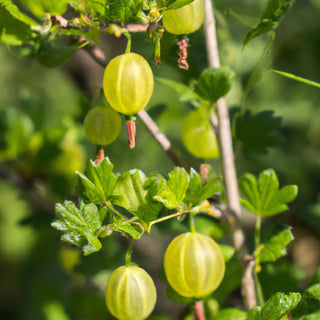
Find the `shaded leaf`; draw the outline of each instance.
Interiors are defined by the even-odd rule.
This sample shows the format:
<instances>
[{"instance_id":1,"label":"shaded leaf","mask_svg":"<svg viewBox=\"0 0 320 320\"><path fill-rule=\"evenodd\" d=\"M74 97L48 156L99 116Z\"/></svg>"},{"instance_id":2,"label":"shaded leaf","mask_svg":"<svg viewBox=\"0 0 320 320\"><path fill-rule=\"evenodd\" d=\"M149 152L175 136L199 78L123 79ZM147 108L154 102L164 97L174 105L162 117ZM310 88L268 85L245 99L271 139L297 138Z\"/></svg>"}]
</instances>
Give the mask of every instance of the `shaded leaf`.
<instances>
[{"instance_id":1,"label":"shaded leaf","mask_svg":"<svg viewBox=\"0 0 320 320\"><path fill-rule=\"evenodd\" d=\"M66 11L69 0L58 0L60 1L52 0L45 0L47 1L39 0L20 0L19 2L23 4L28 7L28 8L35 16L39 18L43 18L44 14L47 13L54 15L63 15Z\"/></svg>"},{"instance_id":2,"label":"shaded leaf","mask_svg":"<svg viewBox=\"0 0 320 320\"><path fill-rule=\"evenodd\" d=\"M57 220L50 224L57 229L64 232L61 238L62 240L77 246L83 246L84 254L88 255L101 249L101 244L96 235L96 233L101 227L105 212L105 210L100 211L93 203L80 205L80 210L76 207L74 203L70 201L65 201L64 204L56 204L56 210Z\"/></svg>"},{"instance_id":3,"label":"shaded leaf","mask_svg":"<svg viewBox=\"0 0 320 320\"><path fill-rule=\"evenodd\" d=\"M287 202L290 202L294 200L298 191L298 187L294 185L289 185L279 190L279 184L278 179L273 169L268 169L260 173L258 181L255 176L251 174L246 174L240 178L239 183L243 198L240 199L242 206L253 213L264 217L268 217L282 212L288 209Z\"/></svg>"},{"instance_id":4,"label":"shaded leaf","mask_svg":"<svg viewBox=\"0 0 320 320\"><path fill-rule=\"evenodd\" d=\"M246 111L244 115L237 117L236 122L236 128L235 135L237 139L243 143L245 147L249 149L258 153L267 153L267 148L276 146L280 144L283 140L281 136L278 131L281 125L282 117L275 117L273 111L265 111L252 115L250 111Z\"/></svg>"},{"instance_id":5,"label":"shaded leaf","mask_svg":"<svg viewBox=\"0 0 320 320\"><path fill-rule=\"evenodd\" d=\"M260 35L266 33L275 29L278 27L280 21L285 14L289 8L294 2L294 0L268 0L267 6L260 16L260 20L256 27L255 27L247 34L243 43L243 46L246 46L251 40Z\"/></svg>"},{"instance_id":6,"label":"shaded leaf","mask_svg":"<svg viewBox=\"0 0 320 320\"><path fill-rule=\"evenodd\" d=\"M234 72L227 66L223 66L218 68L208 68L204 70L200 76L198 83L195 86L195 92L205 100L209 101L213 103L223 96L227 94L231 88L231 81L234 76Z\"/></svg>"}]
</instances>

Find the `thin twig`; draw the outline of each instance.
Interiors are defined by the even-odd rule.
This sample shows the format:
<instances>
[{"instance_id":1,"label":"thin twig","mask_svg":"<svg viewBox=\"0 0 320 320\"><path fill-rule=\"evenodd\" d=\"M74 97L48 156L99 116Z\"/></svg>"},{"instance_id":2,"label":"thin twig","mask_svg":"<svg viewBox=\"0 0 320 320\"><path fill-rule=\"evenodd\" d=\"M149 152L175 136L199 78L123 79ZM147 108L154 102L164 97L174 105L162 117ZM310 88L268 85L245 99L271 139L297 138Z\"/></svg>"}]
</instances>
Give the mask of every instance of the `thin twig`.
<instances>
[{"instance_id":1,"label":"thin twig","mask_svg":"<svg viewBox=\"0 0 320 320\"><path fill-rule=\"evenodd\" d=\"M144 109L140 111L139 110L138 115L140 119L144 124L150 132L166 153L176 165L184 168L189 171L189 165L176 153L167 137L161 131L157 125L148 114ZM84 47L84 48L97 63L104 67L107 65L107 60L102 50L98 47L92 44L91 44Z\"/></svg>"},{"instance_id":2,"label":"thin twig","mask_svg":"<svg viewBox=\"0 0 320 320\"><path fill-rule=\"evenodd\" d=\"M227 209L229 220L233 229L233 239L235 248L238 256L243 265L246 270L245 275L246 279L242 283L242 291L246 302L249 309L256 304L254 281L253 279L252 270L246 268L245 256L248 254L245 245L245 238L240 224L241 208L239 201L239 195L232 143L230 123L228 108L225 98L222 98L217 101L217 108L218 126L220 150L222 167L227 200ZM205 22L204 26L207 49L207 54L210 67L219 67L220 63L217 38L213 9L211 0L204 0L205 12Z\"/></svg>"}]
</instances>

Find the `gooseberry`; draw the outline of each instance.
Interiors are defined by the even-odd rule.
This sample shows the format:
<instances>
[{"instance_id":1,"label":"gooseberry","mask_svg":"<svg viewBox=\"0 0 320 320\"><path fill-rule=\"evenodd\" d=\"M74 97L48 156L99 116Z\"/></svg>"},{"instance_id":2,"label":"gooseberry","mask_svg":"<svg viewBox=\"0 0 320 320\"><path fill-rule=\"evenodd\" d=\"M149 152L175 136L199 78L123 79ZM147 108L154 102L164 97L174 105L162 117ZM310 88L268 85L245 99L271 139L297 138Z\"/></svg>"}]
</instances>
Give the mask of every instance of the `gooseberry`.
<instances>
[{"instance_id":1,"label":"gooseberry","mask_svg":"<svg viewBox=\"0 0 320 320\"><path fill-rule=\"evenodd\" d=\"M112 108L118 112L129 116L135 114L146 106L152 96L154 83L153 73L148 63L141 55L134 53L127 53L120 55L110 61L105 70L103 81L103 87L105 96Z\"/></svg>"},{"instance_id":2,"label":"gooseberry","mask_svg":"<svg viewBox=\"0 0 320 320\"><path fill-rule=\"evenodd\" d=\"M91 143L102 146L107 145L113 142L118 136L120 132L121 128L121 118L118 113L111 108L107 107L95 107L88 112L84 120L84 128L86 136Z\"/></svg>"},{"instance_id":3,"label":"gooseberry","mask_svg":"<svg viewBox=\"0 0 320 320\"><path fill-rule=\"evenodd\" d=\"M162 21L163 21L163 25L167 31L171 33L176 35L189 34L199 29L203 23L204 17L204 13L203 0L196 0L191 3L180 8L167 10L163 12L163 16Z\"/></svg>"},{"instance_id":4,"label":"gooseberry","mask_svg":"<svg viewBox=\"0 0 320 320\"><path fill-rule=\"evenodd\" d=\"M206 115L204 111L200 109L192 111L186 116L183 122L182 129L182 141L187 150L194 156L201 159L211 159L219 157L219 150L216 136Z\"/></svg>"},{"instance_id":5,"label":"gooseberry","mask_svg":"<svg viewBox=\"0 0 320 320\"><path fill-rule=\"evenodd\" d=\"M139 267L132 265L127 266L121 266L112 273L108 281L106 288L106 293L105 295L107 308L113 316L120 320L142 320L147 318L151 314L156 302L156 289L153 281L146 271Z\"/></svg>"},{"instance_id":6,"label":"gooseberry","mask_svg":"<svg viewBox=\"0 0 320 320\"><path fill-rule=\"evenodd\" d=\"M164 268L167 279L171 287L177 292L184 297L203 298L215 290L223 279L225 268L225 264L222 252L220 248L213 239L205 235L195 232L189 232L180 235L173 239L166 250L164 258Z\"/></svg>"}]
</instances>

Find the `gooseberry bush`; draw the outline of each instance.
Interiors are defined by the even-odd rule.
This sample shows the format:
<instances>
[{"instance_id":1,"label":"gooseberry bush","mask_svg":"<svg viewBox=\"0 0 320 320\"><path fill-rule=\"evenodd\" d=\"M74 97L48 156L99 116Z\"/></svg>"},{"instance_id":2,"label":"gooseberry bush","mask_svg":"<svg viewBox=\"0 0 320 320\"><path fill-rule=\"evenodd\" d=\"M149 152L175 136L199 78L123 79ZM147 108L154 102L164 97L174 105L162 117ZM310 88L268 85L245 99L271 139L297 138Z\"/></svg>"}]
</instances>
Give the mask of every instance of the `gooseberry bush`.
<instances>
[{"instance_id":1,"label":"gooseberry bush","mask_svg":"<svg viewBox=\"0 0 320 320\"><path fill-rule=\"evenodd\" d=\"M280 292L274 292L265 300L263 287L259 278L264 265L275 262L287 254L286 249L293 239L291 227L283 223L264 234L262 222L289 209L288 204L294 201L299 189L293 184L282 186L274 169L268 168L258 174L246 173L237 179L232 145L241 146L262 153L279 143L272 136L272 131L278 128L276 117L263 111L255 115L246 110L246 99L251 90L270 67L268 57L279 23L294 2L293 0L268 0L257 22L243 39L243 51L248 47L253 39L265 37L266 45L241 94L235 97L242 107L228 112L226 101L233 92L236 74L228 65L220 66L214 16L221 18L221 13L213 9L211 0L162 0L112 1L106 0L18 1L0 0L0 39L15 56L33 58L47 67L57 67L70 59L76 51L85 50L104 68L104 76L91 107L84 116L82 129L87 139L96 149L84 171L74 172L77 179L74 197L65 196L66 200L55 204L56 219L50 225L61 232L61 240L81 249L84 256L93 255L103 248L105 238L113 237L124 247L117 253L124 260L104 280L106 317L127 320L155 319L161 312L157 306L158 281L146 271L144 265L135 263L135 244L144 237L158 232L167 233L171 240L162 254L163 268L159 268L163 282L167 282L167 298L180 305L185 305L183 319L192 319L241 320L318 319L320 304L320 282L317 278L302 290L292 291L284 286ZM145 172L143 168L133 168L124 172L115 171L113 160L107 156L105 146L122 142L117 139L121 131L122 119L126 122L129 143L120 147L134 149L141 142L134 137L142 121L176 166L166 174ZM201 163L200 169L192 168L173 147L147 112L149 100L158 95L155 83L171 89L172 98L186 105L181 127L180 140L187 152ZM171 57L176 60L175 68L187 75L195 62L189 52L196 38L191 35L195 32L205 36L209 65L188 83L161 76L153 76L162 68L161 57ZM108 61L99 45L104 34L126 40L125 49ZM248 233L242 219L243 212L256 220L254 235ZM134 41L140 41L152 54L133 52ZM228 300L241 287L241 302ZM172 224L179 225L172 236ZM175 42L177 48L172 51L169 47ZM138 32L141 37L134 37Z\"/></svg>"}]
</instances>

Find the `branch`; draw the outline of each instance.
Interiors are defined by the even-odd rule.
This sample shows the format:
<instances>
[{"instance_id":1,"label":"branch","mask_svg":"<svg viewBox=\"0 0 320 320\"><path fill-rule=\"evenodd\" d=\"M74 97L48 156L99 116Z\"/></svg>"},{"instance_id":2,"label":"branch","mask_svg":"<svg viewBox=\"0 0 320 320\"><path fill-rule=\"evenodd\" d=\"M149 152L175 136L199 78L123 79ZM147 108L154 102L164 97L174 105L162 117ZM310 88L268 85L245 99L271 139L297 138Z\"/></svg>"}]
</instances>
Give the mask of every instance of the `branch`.
<instances>
[{"instance_id":1,"label":"branch","mask_svg":"<svg viewBox=\"0 0 320 320\"><path fill-rule=\"evenodd\" d=\"M235 167L229 116L228 107L225 99L221 98L217 102L218 129L222 169L223 174L227 200L227 205L226 210L228 214L229 220L233 229L233 239L235 248L238 256L242 264L246 271L246 273L250 271L247 270L245 258L247 254L247 250L245 246L245 238L240 224L241 208L239 201L239 195L236 171ZM205 23L204 26L208 60L210 67L220 67L220 63L215 23L212 4L211 0L204 0ZM256 304L254 283L251 269L251 273L246 274L246 281L241 282L243 283L242 291L248 307L249 309ZM253 280L248 281L249 277Z\"/></svg>"},{"instance_id":2,"label":"branch","mask_svg":"<svg viewBox=\"0 0 320 320\"><path fill-rule=\"evenodd\" d=\"M174 150L170 142L166 136L161 131L157 125L148 114L144 109L140 111L139 110L138 115L140 119L145 125L151 134L159 144L165 152L177 166L183 167L187 170L190 169L188 165ZM103 67L107 67L106 66L108 62L102 50L98 46L91 44L84 47L84 51L85 49L93 59Z\"/></svg>"}]
</instances>

